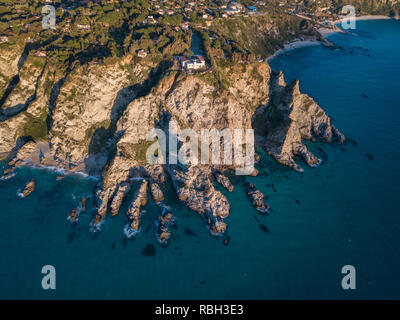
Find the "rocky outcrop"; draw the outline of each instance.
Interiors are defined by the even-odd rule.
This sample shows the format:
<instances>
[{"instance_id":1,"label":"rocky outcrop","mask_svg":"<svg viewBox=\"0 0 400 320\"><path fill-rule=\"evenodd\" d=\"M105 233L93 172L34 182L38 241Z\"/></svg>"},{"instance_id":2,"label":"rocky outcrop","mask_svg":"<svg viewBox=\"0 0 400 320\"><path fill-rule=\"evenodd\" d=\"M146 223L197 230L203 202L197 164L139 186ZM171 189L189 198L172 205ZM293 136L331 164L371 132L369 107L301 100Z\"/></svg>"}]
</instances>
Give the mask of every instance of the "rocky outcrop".
<instances>
[{"instance_id":1,"label":"rocky outcrop","mask_svg":"<svg viewBox=\"0 0 400 320\"><path fill-rule=\"evenodd\" d=\"M161 245L168 245L168 240L169 240L171 236L171 232L169 230L169 226L173 225L175 220L172 214L165 209L163 207L163 214L158 217L157 226L157 232L158 240Z\"/></svg>"},{"instance_id":2,"label":"rocky outcrop","mask_svg":"<svg viewBox=\"0 0 400 320\"><path fill-rule=\"evenodd\" d=\"M257 138L265 146L267 150L278 162L291 167L298 171L303 171L300 165L294 161L294 155L299 156L304 162L310 166L317 166L322 161L312 154L302 142L304 140L310 140L314 137L320 137L328 143L334 141L342 144L345 140L344 135L338 131L324 111L319 107L315 101L308 96L300 93L299 84L297 80L288 85L285 84L282 73L274 73L272 77L271 96L269 104L260 116L264 120L263 125L265 129L265 136Z\"/></svg>"},{"instance_id":3,"label":"rocky outcrop","mask_svg":"<svg viewBox=\"0 0 400 320\"><path fill-rule=\"evenodd\" d=\"M156 203L160 202L164 200L164 196L158 184L154 182L151 185L151 192L153 199Z\"/></svg>"},{"instance_id":4,"label":"rocky outcrop","mask_svg":"<svg viewBox=\"0 0 400 320\"><path fill-rule=\"evenodd\" d=\"M124 198L129 192L131 188L130 183L126 182L125 182L120 185L119 186L114 196L110 206L110 211L112 216L114 216L118 214L122 203Z\"/></svg>"},{"instance_id":5,"label":"rocky outcrop","mask_svg":"<svg viewBox=\"0 0 400 320\"><path fill-rule=\"evenodd\" d=\"M212 172L214 177L219 184L220 184L230 192L233 192L234 187L229 178L225 176L218 170L214 168L212 168Z\"/></svg>"},{"instance_id":6,"label":"rocky outcrop","mask_svg":"<svg viewBox=\"0 0 400 320\"><path fill-rule=\"evenodd\" d=\"M36 181L33 179L27 183L24 187L22 191L20 192L19 196L20 198L24 198L28 196L35 191L36 185Z\"/></svg>"},{"instance_id":7,"label":"rocky outcrop","mask_svg":"<svg viewBox=\"0 0 400 320\"><path fill-rule=\"evenodd\" d=\"M343 142L345 137L332 125L330 118L309 96L300 93L298 81L286 86L282 73L274 74L266 63L250 63L227 66L223 72L229 85L223 90L217 89L208 74L192 75L167 69L168 63L161 63L159 67L132 63L132 56L126 56L117 62L106 64L74 64L64 73L51 69L50 65L43 65L32 73L31 78L23 72L20 84L36 90L33 100L26 104L26 110L0 121L0 155L19 162L56 166L68 171L81 171L102 177L95 194L96 215L91 223L92 231L99 231L108 212L116 216L136 179L144 180L127 213L129 224L125 230L128 236L136 235L140 226L140 215L149 182L152 196L155 202L161 202L164 197L161 188L167 177L173 184L177 197L191 209L203 216L213 235L225 234L227 226L225 220L229 216L230 206L227 198L215 188L212 177L229 191L233 192L233 184L223 173L226 168L235 169L237 164L225 166L166 164L149 165L145 153L154 141L146 141L149 130L157 128L168 134L168 122L173 119L179 125L178 132L187 128L194 129L200 137L201 129L255 129L257 143L263 146L279 162L301 171L301 166L293 160L296 155L310 166L317 166L320 162L302 142L318 136L328 142L334 141ZM269 210L258 190L254 190L248 195L258 210ZM17 89L5 100L8 107L27 101L27 96L18 96ZM161 242L166 242L170 231L159 229L158 236ZM25 130L32 121L38 125L32 130ZM129 81L133 72L136 82ZM254 169L251 175L256 177L258 170Z\"/></svg>"},{"instance_id":8,"label":"rocky outcrop","mask_svg":"<svg viewBox=\"0 0 400 320\"><path fill-rule=\"evenodd\" d=\"M86 211L86 206L88 198L87 196L83 197L78 208L73 209L68 216L68 218L67 218L70 222L74 224L78 222L79 218L79 216L81 213Z\"/></svg>"},{"instance_id":9,"label":"rocky outcrop","mask_svg":"<svg viewBox=\"0 0 400 320\"><path fill-rule=\"evenodd\" d=\"M254 184L249 184L248 188L247 189L247 194L254 207L260 212L263 213L269 213L271 208L270 207L264 200L264 195L259 190L255 189L255 188Z\"/></svg>"},{"instance_id":10,"label":"rocky outcrop","mask_svg":"<svg viewBox=\"0 0 400 320\"><path fill-rule=\"evenodd\" d=\"M168 171L172 179L178 198L185 203L191 209L202 215L206 220L210 228L210 232L215 235L223 234L227 227L224 221L229 215L230 207L229 203L225 196L220 192L216 190L210 179L210 173L209 169L196 166L184 167L178 165L176 166L169 166Z\"/></svg>"},{"instance_id":11,"label":"rocky outcrop","mask_svg":"<svg viewBox=\"0 0 400 320\"><path fill-rule=\"evenodd\" d=\"M147 202L148 181L144 179L138 191L135 196L135 200L131 203L128 210L126 214L130 222L130 223L125 229L125 234L130 238L136 235L139 230L140 224L141 207L146 206Z\"/></svg>"}]
</instances>

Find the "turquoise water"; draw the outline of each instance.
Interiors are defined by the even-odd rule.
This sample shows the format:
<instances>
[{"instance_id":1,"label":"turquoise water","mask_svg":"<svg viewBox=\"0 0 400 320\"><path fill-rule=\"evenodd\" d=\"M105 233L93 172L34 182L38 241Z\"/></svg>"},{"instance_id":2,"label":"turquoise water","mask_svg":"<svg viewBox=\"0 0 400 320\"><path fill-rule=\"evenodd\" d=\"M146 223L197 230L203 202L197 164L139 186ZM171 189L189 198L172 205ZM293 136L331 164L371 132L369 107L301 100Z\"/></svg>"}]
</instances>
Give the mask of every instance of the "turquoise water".
<instances>
[{"instance_id":1,"label":"turquoise water","mask_svg":"<svg viewBox=\"0 0 400 320\"><path fill-rule=\"evenodd\" d=\"M260 177L245 180L251 181L268 196L274 212L268 217L261 216L251 207L239 180L232 194L226 193L233 209L228 219L230 242L228 246L209 234L202 219L179 203L168 189L168 202L177 218L177 228L172 230L174 236L168 248L158 246L155 236L155 220L159 211L151 202L146 206L140 238L127 240L123 234L127 201L116 218L108 217L101 233L95 236L87 229L93 214L91 204L75 228L65 219L84 194L92 195L96 181L73 176L57 182L55 173L45 170L19 169L16 178L0 183L1 222L0 227L0 298L133 298L149 299L220 298L224 299L247 298L259 299L286 298L400 298L399 254L400 226L399 206L400 115L399 88L400 64L400 23L393 21L358 22L357 36L333 35L330 39L344 47L345 51L334 51L318 46L299 49L271 62L274 68L283 69L287 80L300 78L302 91L314 97L333 118L336 125L352 141L341 147L314 143L312 150L325 161L320 168L305 168L305 174L299 174L279 165L271 159L264 159L259 167ZM45 292L41 287L41 267L48 264L54 265L57 272L57 290ZM357 271L357 290L344 291L341 287L341 267L348 264L354 265ZM37 190L26 199L17 200L16 193L30 176L38 180ZM142 251L149 243L156 247L155 256L143 256ZM266 226L270 232L264 232L258 224Z\"/></svg>"}]
</instances>

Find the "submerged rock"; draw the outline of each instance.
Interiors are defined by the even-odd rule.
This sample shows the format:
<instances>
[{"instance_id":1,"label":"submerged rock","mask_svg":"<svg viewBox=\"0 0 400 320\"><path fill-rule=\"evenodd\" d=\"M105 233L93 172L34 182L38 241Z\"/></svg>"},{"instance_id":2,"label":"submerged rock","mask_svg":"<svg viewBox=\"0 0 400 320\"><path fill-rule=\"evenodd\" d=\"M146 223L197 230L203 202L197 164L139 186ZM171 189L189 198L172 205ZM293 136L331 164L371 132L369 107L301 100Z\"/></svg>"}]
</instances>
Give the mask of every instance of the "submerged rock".
<instances>
[{"instance_id":1,"label":"submerged rock","mask_svg":"<svg viewBox=\"0 0 400 320\"><path fill-rule=\"evenodd\" d=\"M73 209L69 215L67 219L72 223L76 223L78 222L80 213L86 211L86 205L88 197L84 196L86 197L83 197L78 208Z\"/></svg>"},{"instance_id":2,"label":"submerged rock","mask_svg":"<svg viewBox=\"0 0 400 320\"><path fill-rule=\"evenodd\" d=\"M148 244L142 251L142 255L145 256L149 257L150 256L154 256L156 253L156 249L154 245L150 244Z\"/></svg>"},{"instance_id":3,"label":"submerged rock","mask_svg":"<svg viewBox=\"0 0 400 320\"><path fill-rule=\"evenodd\" d=\"M78 209L73 209L70 214L69 213L68 220L72 223L77 223L77 222L79 219L79 213Z\"/></svg>"},{"instance_id":4,"label":"submerged rock","mask_svg":"<svg viewBox=\"0 0 400 320\"><path fill-rule=\"evenodd\" d=\"M81 212L85 212L86 210L86 206L88 198L87 196L86 196L82 198L81 203Z\"/></svg>"},{"instance_id":5,"label":"submerged rock","mask_svg":"<svg viewBox=\"0 0 400 320\"><path fill-rule=\"evenodd\" d=\"M257 190L253 184L249 184L248 188L247 189L247 194L253 205L259 212L264 213L269 213L270 209L270 207L264 200L264 195L260 192L262 191Z\"/></svg>"}]
</instances>

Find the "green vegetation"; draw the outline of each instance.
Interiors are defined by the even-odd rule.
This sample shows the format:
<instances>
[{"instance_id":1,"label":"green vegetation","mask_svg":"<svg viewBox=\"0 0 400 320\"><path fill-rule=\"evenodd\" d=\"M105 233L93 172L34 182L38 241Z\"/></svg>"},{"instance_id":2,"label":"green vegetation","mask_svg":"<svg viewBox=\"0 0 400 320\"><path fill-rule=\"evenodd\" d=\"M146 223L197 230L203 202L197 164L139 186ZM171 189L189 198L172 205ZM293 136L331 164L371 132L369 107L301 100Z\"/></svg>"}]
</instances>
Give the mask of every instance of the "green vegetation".
<instances>
[{"instance_id":1,"label":"green vegetation","mask_svg":"<svg viewBox=\"0 0 400 320\"><path fill-rule=\"evenodd\" d=\"M36 141L41 140L46 140L48 134L46 120L46 115L48 115L44 113L39 117L35 117L29 113L25 113L26 119L25 123L21 125L18 131L18 135L22 137L30 137Z\"/></svg>"},{"instance_id":2,"label":"green vegetation","mask_svg":"<svg viewBox=\"0 0 400 320\"><path fill-rule=\"evenodd\" d=\"M108 130L110 126L111 122L110 120L106 120L95 124L91 127L85 130L85 142L90 140L93 136L97 129L102 128L103 128L106 130Z\"/></svg>"}]
</instances>

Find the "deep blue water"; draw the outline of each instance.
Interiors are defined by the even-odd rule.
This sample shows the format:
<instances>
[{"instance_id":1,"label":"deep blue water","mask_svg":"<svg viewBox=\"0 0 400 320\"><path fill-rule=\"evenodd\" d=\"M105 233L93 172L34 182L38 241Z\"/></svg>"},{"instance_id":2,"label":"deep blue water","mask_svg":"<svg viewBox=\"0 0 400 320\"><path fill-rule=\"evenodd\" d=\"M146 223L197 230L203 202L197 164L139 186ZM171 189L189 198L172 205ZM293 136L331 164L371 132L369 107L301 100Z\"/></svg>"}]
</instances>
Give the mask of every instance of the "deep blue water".
<instances>
[{"instance_id":1,"label":"deep blue water","mask_svg":"<svg viewBox=\"0 0 400 320\"><path fill-rule=\"evenodd\" d=\"M311 148L325 161L318 169L305 168L305 174L299 174L279 165L271 159L264 159L259 167L261 174L256 178L247 178L268 196L274 212L268 217L261 217L253 209L239 183L228 197L233 208L228 219L230 242L228 246L209 234L202 219L179 203L168 189L168 202L177 218L177 229L172 229L174 236L169 247L163 248L156 243L154 224L158 211L151 201L147 206L140 237L134 240L127 240L122 232L127 219L124 214L128 200L117 217L107 219L102 232L94 236L87 228L92 217L91 204L77 226L73 227L66 219L68 212L78 205L80 196L93 193L95 181L72 176L57 182L55 173L46 170L18 169L15 179L0 183L0 251L0 298L138 298L147 299L220 298L224 299L245 298L263 299L280 298L400 298L400 258L398 246L400 238L400 199L399 195L400 125L399 79L400 73L400 23L393 21L358 22L356 32L360 36L334 35L330 39L344 47L345 51L334 51L318 46L299 49L272 61L273 68L284 70L287 81L297 78L301 79L301 89L319 102L332 117L336 125L351 141L342 147L315 143ZM41 287L41 267L48 264L54 265L57 272L57 290L45 292ZM348 264L354 265L357 271L357 290L344 291L341 287L341 267ZM38 180L37 190L26 199L17 200L16 193L30 176ZM143 248L150 243L156 247L156 256L147 257L142 255ZM262 232L259 222L268 227L269 233Z\"/></svg>"}]
</instances>

